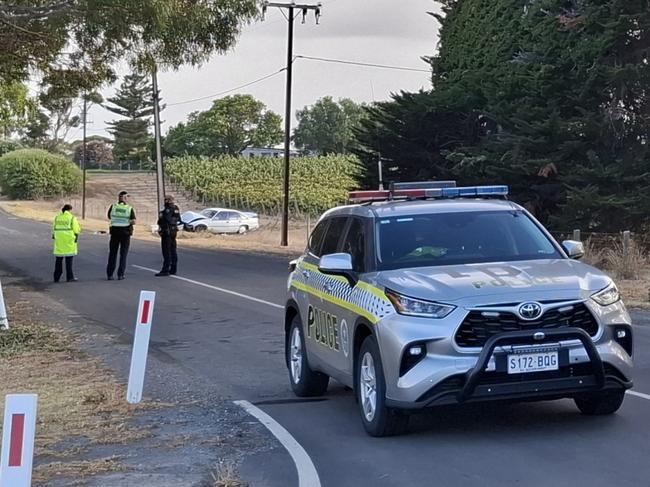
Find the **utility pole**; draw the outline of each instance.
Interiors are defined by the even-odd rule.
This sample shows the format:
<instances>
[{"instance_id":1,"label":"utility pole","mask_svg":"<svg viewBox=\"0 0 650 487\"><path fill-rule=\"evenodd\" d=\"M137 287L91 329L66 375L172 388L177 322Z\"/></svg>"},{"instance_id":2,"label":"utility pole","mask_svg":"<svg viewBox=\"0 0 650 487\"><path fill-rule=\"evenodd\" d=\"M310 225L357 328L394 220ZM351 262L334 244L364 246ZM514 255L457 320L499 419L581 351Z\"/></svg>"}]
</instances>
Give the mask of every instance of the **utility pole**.
<instances>
[{"instance_id":1,"label":"utility pole","mask_svg":"<svg viewBox=\"0 0 650 487\"><path fill-rule=\"evenodd\" d=\"M286 97L285 120L284 163L283 186L283 204L281 246L288 246L288 230L289 196L290 158L291 124L292 79L293 47L295 10L302 12L302 22L304 23L309 10L314 12L317 25L320 18L322 6L320 2L316 4L278 3L265 1L262 5L262 13L265 14L268 7L274 7L288 10L288 34L287 67Z\"/></svg>"},{"instance_id":2,"label":"utility pole","mask_svg":"<svg viewBox=\"0 0 650 487\"><path fill-rule=\"evenodd\" d=\"M381 153L378 153L378 169L379 189L380 191L384 189L383 181L383 177L382 162Z\"/></svg>"},{"instance_id":3,"label":"utility pole","mask_svg":"<svg viewBox=\"0 0 650 487\"><path fill-rule=\"evenodd\" d=\"M159 105L160 95L157 82L157 67L154 63L152 70L153 99L154 107L154 130L155 134L156 156L157 195L158 210L163 209L164 203L164 196L165 192L164 183L164 172L162 161L160 119L160 109Z\"/></svg>"},{"instance_id":4,"label":"utility pole","mask_svg":"<svg viewBox=\"0 0 650 487\"><path fill-rule=\"evenodd\" d=\"M86 135L87 133L86 129L87 125L87 110L88 94L84 92L83 99L83 131L82 154L82 159L81 163L82 169L82 220L85 220L86 210L86 178L87 156L87 140Z\"/></svg>"}]
</instances>

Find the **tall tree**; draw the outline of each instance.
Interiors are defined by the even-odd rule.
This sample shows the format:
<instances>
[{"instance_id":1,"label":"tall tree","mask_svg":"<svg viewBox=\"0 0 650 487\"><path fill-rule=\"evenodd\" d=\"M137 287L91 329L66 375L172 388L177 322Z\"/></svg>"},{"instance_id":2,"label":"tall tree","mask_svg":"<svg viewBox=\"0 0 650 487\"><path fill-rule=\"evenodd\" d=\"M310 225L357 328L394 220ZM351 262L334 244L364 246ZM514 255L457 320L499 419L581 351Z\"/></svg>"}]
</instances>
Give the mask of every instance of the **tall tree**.
<instances>
[{"instance_id":1,"label":"tall tree","mask_svg":"<svg viewBox=\"0 0 650 487\"><path fill-rule=\"evenodd\" d=\"M283 136L281 116L267 109L264 104L250 95L235 95L215 100L209 110L190 114L188 121L171 128L165 138L165 151L171 155L206 155L227 154L236 155L246 148L253 146L269 146L279 143Z\"/></svg>"},{"instance_id":2,"label":"tall tree","mask_svg":"<svg viewBox=\"0 0 650 487\"><path fill-rule=\"evenodd\" d=\"M29 97L29 92L27 86L22 83L15 82L4 84L0 82L0 137L6 139L15 134L20 134L29 125L35 114L36 110L36 104L34 100Z\"/></svg>"},{"instance_id":3,"label":"tall tree","mask_svg":"<svg viewBox=\"0 0 650 487\"><path fill-rule=\"evenodd\" d=\"M411 106L405 97L395 97L393 112L405 111L404 119L419 119L417 113L436 119L450 106L464 114L473 114L475 139L432 148L417 139L399 138L406 131L401 120L388 120L383 113L373 115L374 126L384 123L396 144L394 167L407 168L414 153L432 149L434 159L441 155L445 160L436 162L465 183L490 183L501 181L511 185L514 198L524 203L545 222L560 230L575 227L613 231L650 225L650 199L645 196L650 190L650 48L650 11L645 0L546 0L542 1L500 0L441 0L445 11L436 17L442 22L438 54L431 58L433 89L429 94L428 113L419 105ZM360 137L368 139L368 129ZM410 177L418 173L407 171Z\"/></svg>"},{"instance_id":4,"label":"tall tree","mask_svg":"<svg viewBox=\"0 0 650 487\"><path fill-rule=\"evenodd\" d=\"M365 115L364 105L356 103L350 99L345 98L335 101L328 96L318 100L313 106L308 106L297 112L298 125L294 131L294 140L297 147L307 151L311 151L321 154L346 154L350 152L354 140L354 131L360 124Z\"/></svg>"},{"instance_id":5,"label":"tall tree","mask_svg":"<svg viewBox=\"0 0 650 487\"><path fill-rule=\"evenodd\" d=\"M30 72L39 72L48 83L71 86L87 91L115 78L114 65L123 61L140 66L154 61L165 66L176 68L183 64L195 65L205 61L215 52L223 52L233 45L241 25L257 14L256 0L41 0L37 2L17 1L0 3L0 82L26 80Z\"/></svg>"},{"instance_id":6,"label":"tall tree","mask_svg":"<svg viewBox=\"0 0 650 487\"><path fill-rule=\"evenodd\" d=\"M150 122L154 111L152 95L152 86L147 76L137 73L132 73L125 77L115 96L106 100L111 104L105 106L106 109L125 118L107 123L110 127L109 132L114 136L114 146L113 151L116 158L121 162L126 162L140 167L149 163L148 147Z\"/></svg>"}]
</instances>

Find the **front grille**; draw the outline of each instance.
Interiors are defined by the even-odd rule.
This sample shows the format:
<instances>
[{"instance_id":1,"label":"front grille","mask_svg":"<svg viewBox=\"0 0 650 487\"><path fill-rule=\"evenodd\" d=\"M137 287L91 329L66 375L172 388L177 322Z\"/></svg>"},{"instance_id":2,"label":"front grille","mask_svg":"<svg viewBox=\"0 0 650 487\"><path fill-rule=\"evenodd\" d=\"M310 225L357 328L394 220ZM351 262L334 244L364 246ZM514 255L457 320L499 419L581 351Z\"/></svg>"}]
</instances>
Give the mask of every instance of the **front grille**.
<instances>
[{"instance_id":1,"label":"front grille","mask_svg":"<svg viewBox=\"0 0 650 487\"><path fill-rule=\"evenodd\" d=\"M550 329L572 327L580 328L593 337L598 333L598 324L588 308L582 303L578 303L569 306L556 308L549 310L538 319L531 321L524 321L512 312L498 312L498 316L491 316L496 313L491 310L482 311L474 310L470 312L461 325L455 335L456 344L461 347L482 347L488 339L495 335L506 332L522 331L536 329ZM486 317L483 313L490 314Z\"/></svg>"}]
</instances>

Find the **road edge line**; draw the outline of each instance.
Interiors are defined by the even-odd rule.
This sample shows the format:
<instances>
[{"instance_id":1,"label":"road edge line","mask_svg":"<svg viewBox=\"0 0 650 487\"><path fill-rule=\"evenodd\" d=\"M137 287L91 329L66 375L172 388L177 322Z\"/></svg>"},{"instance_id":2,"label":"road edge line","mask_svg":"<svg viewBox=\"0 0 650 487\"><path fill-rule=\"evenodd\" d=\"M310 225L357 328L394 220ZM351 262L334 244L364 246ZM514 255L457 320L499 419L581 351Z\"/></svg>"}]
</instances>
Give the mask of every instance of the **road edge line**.
<instances>
[{"instance_id":1,"label":"road edge line","mask_svg":"<svg viewBox=\"0 0 650 487\"><path fill-rule=\"evenodd\" d=\"M643 399L650 400L650 395L634 391L630 390L627 390L626 393L627 394L638 397Z\"/></svg>"},{"instance_id":2,"label":"road edge line","mask_svg":"<svg viewBox=\"0 0 650 487\"><path fill-rule=\"evenodd\" d=\"M277 438L293 459L298 475L299 483L299 487L320 487L321 485L317 471L311 459L305 450L289 432L269 415L246 400L232 401L242 408L249 414L253 416L273 434Z\"/></svg>"},{"instance_id":3,"label":"road edge line","mask_svg":"<svg viewBox=\"0 0 650 487\"><path fill-rule=\"evenodd\" d=\"M169 277L213 290L245 299L269 306L279 309L284 309L284 306L237 292L222 288L183 277L174 275ZM131 266L138 269L156 273L160 271L154 269L134 264Z\"/></svg>"}]
</instances>

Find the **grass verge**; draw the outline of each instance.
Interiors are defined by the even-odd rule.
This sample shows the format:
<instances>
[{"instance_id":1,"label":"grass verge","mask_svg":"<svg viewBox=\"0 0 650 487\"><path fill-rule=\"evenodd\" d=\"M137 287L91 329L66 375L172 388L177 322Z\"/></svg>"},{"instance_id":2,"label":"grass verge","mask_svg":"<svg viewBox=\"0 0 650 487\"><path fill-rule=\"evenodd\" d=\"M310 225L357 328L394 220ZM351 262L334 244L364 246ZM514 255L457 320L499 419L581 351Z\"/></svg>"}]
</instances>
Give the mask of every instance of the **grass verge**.
<instances>
[{"instance_id":1,"label":"grass verge","mask_svg":"<svg viewBox=\"0 0 650 487\"><path fill-rule=\"evenodd\" d=\"M0 331L0 368L2 375L0 386L0 407L4 408L5 394L24 393L38 393L38 413L36 433L34 483L38 484L57 478L72 478L78 481L94 474L124 469L118 457L84 458L84 454L92 445L107 444L123 444L149 436L149 431L131 426L131 419L138 408L126 403L124 388L99 360L89 357L78 349L76 337L52 324L32 319L36 315L34 302L11 300L19 291L11 286L5 287L11 329Z\"/></svg>"}]
</instances>

